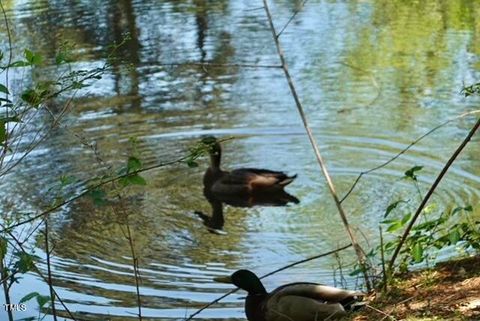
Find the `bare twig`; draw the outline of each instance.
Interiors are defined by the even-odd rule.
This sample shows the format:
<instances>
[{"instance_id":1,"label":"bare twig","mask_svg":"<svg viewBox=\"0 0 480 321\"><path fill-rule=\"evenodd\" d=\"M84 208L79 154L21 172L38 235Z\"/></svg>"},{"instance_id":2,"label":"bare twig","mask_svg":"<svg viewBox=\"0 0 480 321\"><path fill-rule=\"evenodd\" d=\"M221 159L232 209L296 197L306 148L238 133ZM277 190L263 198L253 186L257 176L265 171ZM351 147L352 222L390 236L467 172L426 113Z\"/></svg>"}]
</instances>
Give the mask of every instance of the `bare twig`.
<instances>
[{"instance_id":1,"label":"bare twig","mask_svg":"<svg viewBox=\"0 0 480 321\"><path fill-rule=\"evenodd\" d=\"M288 26L293 20L296 16L303 8L308 0L304 0L298 9L294 11L293 15L291 16L287 22L281 29L277 34L277 35L275 36L280 37L285 30Z\"/></svg>"},{"instance_id":2,"label":"bare twig","mask_svg":"<svg viewBox=\"0 0 480 321\"><path fill-rule=\"evenodd\" d=\"M51 269L50 253L49 244L49 230L48 219L49 218L45 219L45 229L44 233L45 241L45 248L47 263L47 267L48 283L50 291L50 296L52 313L54 320L55 321L57 321L57 318L55 304L55 295L53 285Z\"/></svg>"},{"instance_id":3,"label":"bare twig","mask_svg":"<svg viewBox=\"0 0 480 321\"><path fill-rule=\"evenodd\" d=\"M0 233L2 233L6 231L31 222L43 217L72 202L84 196L92 191L97 189L100 187L112 182L117 181L125 177L138 174L143 172L161 167L171 165L185 160L190 156L185 156L176 160L163 163L143 168L133 172L117 176L103 181L87 188L82 192L64 201L59 203L45 211L32 217L17 223L11 225L5 228L4 225Z\"/></svg>"},{"instance_id":4,"label":"bare twig","mask_svg":"<svg viewBox=\"0 0 480 321\"><path fill-rule=\"evenodd\" d=\"M385 263L385 258L384 243L382 227L383 226L379 225L380 249L381 259L382 272L383 284L382 288L385 292L387 289L387 285L388 287L387 281L388 283L388 278Z\"/></svg>"},{"instance_id":5,"label":"bare twig","mask_svg":"<svg viewBox=\"0 0 480 321\"><path fill-rule=\"evenodd\" d=\"M2 231L5 231L23 253L27 255L30 255L25 249L23 246L21 241L7 228L1 223L0 224L1 229L2 227ZM72 320L77 321L77 320L65 304L54 288L53 287L51 288L55 295L57 299L63 307L69 316ZM38 275L42 278L45 283L48 283L48 279L45 276L35 264L34 263L33 268Z\"/></svg>"},{"instance_id":6,"label":"bare twig","mask_svg":"<svg viewBox=\"0 0 480 321\"><path fill-rule=\"evenodd\" d=\"M244 63L230 64L209 63L207 62L202 63L190 62L186 62L184 63L156 63L156 65L163 66L197 66L205 68L205 67L220 68L233 68L237 67L252 68L275 68L279 69L283 67L279 65L264 65Z\"/></svg>"},{"instance_id":7,"label":"bare twig","mask_svg":"<svg viewBox=\"0 0 480 321\"><path fill-rule=\"evenodd\" d=\"M130 226L128 222L128 217L127 220L126 225L127 233L127 237L131 251L133 268L134 272L134 277L135 281L136 291L138 310L138 316L140 321L142 321L142 304L140 295L139 280L138 262L138 258L136 256L133 237L132 236Z\"/></svg>"},{"instance_id":8,"label":"bare twig","mask_svg":"<svg viewBox=\"0 0 480 321\"><path fill-rule=\"evenodd\" d=\"M183 156L175 160L170 161L146 167L140 169L136 171L120 175L107 179L101 181L101 182L88 187L78 194L64 201L59 203L45 211L25 220L11 225L6 228L3 225L3 229L0 232L1 233L5 232L7 229L10 230L19 226L29 223L45 216L68 204L69 204L91 192L105 185L119 180L128 176L133 176L140 173L159 168L171 165L182 162L186 160L191 157L190 153L189 155ZM226 141L232 138L227 138L220 141Z\"/></svg>"},{"instance_id":9,"label":"bare twig","mask_svg":"<svg viewBox=\"0 0 480 321\"><path fill-rule=\"evenodd\" d=\"M385 318L383 319L387 318L391 318L389 319L393 321L396 320L394 317L370 305L366 304L365 306L370 309L376 312L382 314Z\"/></svg>"},{"instance_id":10,"label":"bare twig","mask_svg":"<svg viewBox=\"0 0 480 321\"><path fill-rule=\"evenodd\" d=\"M8 38L9 52L8 64L7 64L5 77L6 81L5 85L8 89L9 83L9 66L11 65L13 54L11 32L7 16L3 5L3 1L0 0L0 6L5 23ZM9 128L8 121L5 124L5 139L3 145L3 149L0 156L0 170L3 165L4 159L8 150ZM6 108L6 113L7 119L9 116L9 108ZM8 92L5 97L8 99Z\"/></svg>"},{"instance_id":11,"label":"bare twig","mask_svg":"<svg viewBox=\"0 0 480 321\"><path fill-rule=\"evenodd\" d=\"M9 289L7 282L3 282L3 288L4 292L5 302L7 305L6 311L7 311L9 321L13 321L13 315L12 310L10 307L11 302L10 298ZM6 281L10 276L7 271L7 270L4 265L4 262L3 257L0 261L0 267L1 271L0 271L2 279Z\"/></svg>"},{"instance_id":12,"label":"bare twig","mask_svg":"<svg viewBox=\"0 0 480 321\"><path fill-rule=\"evenodd\" d=\"M349 248L352 244L347 245L343 246L334 250L327 252L314 256L298 261L292 263L284 266L278 269L268 273L259 278L262 279L284 270L303 263L317 259L323 257L331 255ZM238 291L240 289L236 288L231 290L223 295L212 301L196 311L188 317L185 321L188 321L209 307L216 303L217 303L226 297Z\"/></svg>"},{"instance_id":13,"label":"bare twig","mask_svg":"<svg viewBox=\"0 0 480 321\"><path fill-rule=\"evenodd\" d=\"M359 244L348 222L347 217L336 192L331 178L321 154L317 143L310 128L301 103L289 72L288 66L284 57L280 43L274 27L272 17L268 5L267 0L263 0L266 13L269 24L284 73L299 113L318 162L321 168L323 174L327 182L328 187L336 205L345 228L348 234L353 246L364 275L365 280L365 284L368 290L372 289L366 269L366 258L363 250Z\"/></svg>"},{"instance_id":14,"label":"bare twig","mask_svg":"<svg viewBox=\"0 0 480 321\"><path fill-rule=\"evenodd\" d=\"M411 219L402 236L389 262L388 269L388 273L392 274L391 273L396 259L413 226L425 207L431 196L446 173L461 152L471 139L477 130L480 126L480 118L479 118L468 134L449 159L436 179L423 199L416 212Z\"/></svg>"},{"instance_id":15,"label":"bare twig","mask_svg":"<svg viewBox=\"0 0 480 321\"><path fill-rule=\"evenodd\" d=\"M468 116L480 113L480 110L473 110L475 111L466 112L452 118L436 126L428 131L424 134L419 137L412 142L405 148L393 157L386 162L379 165L366 171L360 173L352 185L349 190L341 200L341 202L345 201L345 200L352 192L362 177L363 176L375 171L386 166L398 158L416 144L423 139L435 131L455 120Z\"/></svg>"},{"instance_id":16,"label":"bare twig","mask_svg":"<svg viewBox=\"0 0 480 321\"><path fill-rule=\"evenodd\" d=\"M58 118L54 116L49 109L46 109L50 114L53 119L52 123L45 133L38 140L37 137L41 134L42 128L36 133L29 146L27 147L25 152L12 164L8 163L9 167L0 172L0 177L10 172L13 168L17 166L34 150L45 140L58 125L61 119L64 115L63 111ZM71 97L70 97L65 106L65 110L68 108L74 98L77 91L75 91Z\"/></svg>"}]
</instances>

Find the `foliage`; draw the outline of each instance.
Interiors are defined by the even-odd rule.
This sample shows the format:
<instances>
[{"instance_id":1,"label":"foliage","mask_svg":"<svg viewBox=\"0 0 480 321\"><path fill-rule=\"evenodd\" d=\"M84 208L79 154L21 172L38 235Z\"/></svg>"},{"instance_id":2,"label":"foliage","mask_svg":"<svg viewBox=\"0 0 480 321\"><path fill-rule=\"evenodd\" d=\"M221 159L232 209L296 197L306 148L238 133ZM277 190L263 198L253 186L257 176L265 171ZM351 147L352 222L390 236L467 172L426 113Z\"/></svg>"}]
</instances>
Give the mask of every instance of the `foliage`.
<instances>
[{"instance_id":1,"label":"foliage","mask_svg":"<svg viewBox=\"0 0 480 321\"><path fill-rule=\"evenodd\" d=\"M436 204L431 204L424 208L422 212L423 221L416 224L406 239L405 243L400 252L400 270L406 271L409 265L428 262L436 257L440 251L454 248L459 251L466 251L471 250L480 251L480 220L474 221L469 214L473 211L472 206L468 205L438 212ZM401 209L397 206L402 203L408 203L404 200L398 200L388 205L382 223L387 234L391 240L383 244L383 248L378 247L376 251L381 251L387 254L391 254L398 246L404 228L410 221L412 217L412 213L407 209ZM420 166L415 166L405 172L405 178L412 179L416 184L418 172L423 168Z\"/></svg>"},{"instance_id":2,"label":"foliage","mask_svg":"<svg viewBox=\"0 0 480 321\"><path fill-rule=\"evenodd\" d=\"M0 178L8 173L31 152L41 141L46 139L53 128L58 125L66 110L71 99L77 94L78 90L89 86L103 75L111 66L109 62L98 68L86 69L75 68L70 64L75 61L72 52L73 46L68 43L63 43L54 57L50 59L45 58L41 54L30 49L23 50L22 59L15 61L6 61L4 53L0 51L0 73L6 73L7 76L2 78L4 82L0 84ZM37 271L36 262L40 259L25 249L23 245L35 232L40 225L31 226L31 230L24 239L19 239L11 227L19 220L29 220L35 215L31 213L5 213L0 220L2 232L0 236L0 254L1 278L4 283L3 289L5 298L9 297L11 288L14 283L18 283L23 275L31 271ZM34 77L30 84L22 83L23 89L19 90L8 83L8 74L10 69L19 69L23 72L40 70L46 66L53 66L58 67L58 73L49 78L44 72L40 77ZM79 182L77 178L63 175L60 179L58 186L49 189L47 195L53 200L50 204L51 208L57 207L65 202L71 192L68 188ZM13 144L23 138L26 131L35 120L35 114L45 111L52 116L51 124L46 123L38 131L27 149L20 151L19 144ZM138 159L131 157L127 163L124 185L138 184L143 185L146 181L136 173L143 165ZM32 292L25 296L19 303L28 301L35 298L40 310L50 304L50 296L41 295L37 292ZM48 108L50 101L65 95L65 102L57 114ZM104 196L103 192L99 189L90 191L97 203L101 203ZM106 61L113 59L113 54L124 42L113 45ZM7 162L7 156L17 154L17 158L9 157ZM15 56L12 50L9 56ZM13 321L10 313L9 320Z\"/></svg>"},{"instance_id":3,"label":"foliage","mask_svg":"<svg viewBox=\"0 0 480 321\"><path fill-rule=\"evenodd\" d=\"M464 87L461 92L465 97L467 97L476 94L480 94L480 82L469 86Z\"/></svg>"}]
</instances>

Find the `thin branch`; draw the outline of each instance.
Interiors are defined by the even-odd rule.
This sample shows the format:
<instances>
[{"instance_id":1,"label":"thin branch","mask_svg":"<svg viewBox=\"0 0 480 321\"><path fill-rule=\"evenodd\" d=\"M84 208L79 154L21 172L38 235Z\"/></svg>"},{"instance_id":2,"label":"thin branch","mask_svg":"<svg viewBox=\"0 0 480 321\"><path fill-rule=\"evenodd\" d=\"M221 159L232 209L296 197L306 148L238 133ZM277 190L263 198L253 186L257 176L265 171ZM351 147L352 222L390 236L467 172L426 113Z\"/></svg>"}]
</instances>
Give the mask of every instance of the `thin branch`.
<instances>
[{"instance_id":1,"label":"thin branch","mask_svg":"<svg viewBox=\"0 0 480 321\"><path fill-rule=\"evenodd\" d=\"M285 76L299 113L318 162L321 168L323 174L327 182L328 187L336 205L345 228L348 234L356 253L359 263L362 267L366 267L366 258L363 250L360 246L349 224L344 210L336 192L331 178L321 154L317 143L309 126L301 103L289 72L288 66L284 57L282 49L277 36L270 11L268 5L267 0L263 0L264 5L269 24ZM361 268L364 272L365 284L369 291L371 288L369 278L365 268Z\"/></svg>"},{"instance_id":2,"label":"thin branch","mask_svg":"<svg viewBox=\"0 0 480 321\"><path fill-rule=\"evenodd\" d=\"M120 175L104 180L99 183L93 185L84 189L83 191L67 200L61 202L43 212L25 220L11 225L5 228L2 224L3 229L0 232L0 233L4 233L5 231L14 229L15 228L31 222L43 217L51 213L64 206L73 202L91 192L107 184L117 181L121 179L129 176L133 176L140 173L159 168L171 165L182 162L190 158L193 155L189 154L179 158L175 160L162 163L142 168L136 171ZM225 138L227 139L220 140L220 142L229 140L232 138Z\"/></svg>"},{"instance_id":3,"label":"thin branch","mask_svg":"<svg viewBox=\"0 0 480 321\"><path fill-rule=\"evenodd\" d=\"M48 218L46 218L45 221L45 228L44 232L45 242L45 248L47 263L47 271L48 283L50 291L50 296L52 313L54 321L57 321L57 318L55 304L55 295L53 285L51 269L50 251L49 246L49 231Z\"/></svg>"},{"instance_id":4,"label":"thin branch","mask_svg":"<svg viewBox=\"0 0 480 321\"><path fill-rule=\"evenodd\" d=\"M416 212L413 216L403 234L397 246L393 255L389 262L388 269L388 273L392 274L391 273L396 259L413 226L425 207L431 196L453 163L464 148L469 142L477 130L480 126L480 117L477 121L468 134L449 159L436 179L423 199Z\"/></svg>"},{"instance_id":5,"label":"thin branch","mask_svg":"<svg viewBox=\"0 0 480 321\"><path fill-rule=\"evenodd\" d=\"M280 37L285 30L288 26L293 20L296 16L303 8L308 0L304 0L300 7L296 10L295 10L293 14L289 19L287 22L277 34L276 36L277 38Z\"/></svg>"},{"instance_id":6,"label":"thin branch","mask_svg":"<svg viewBox=\"0 0 480 321\"><path fill-rule=\"evenodd\" d=\"M128 217L127 220L126 224L127 230L127 237L131 251L134 274L136 290L137 301L138 309L138 316L140 321L142 321L142 304L140 294L139 276L138 265L138 259L136 256L133 238L131 232L130 226L128 222Z\"/></svg>"},{"instance_id":7,"label":"thin branch","mask_svg":"<svg viewBox=\"0 0 480 321\"><path fill-rule=\"evenodd\" d=\"M344 250L352 246L352 244L349 244L336 249L314 256L286 265L278 269L268 273L259 278L262 279L297 265L310 261L327 256L331 255ZM197 310L184 321L188 321L203 311L231 294L237 292L240 288L235 288L207 304L201 308Z\"/></svg>"},{"instance_id":8,"label":"thin branch","mask_svg":"<svg viewBox=\"0 0 480 321\"><path fill-rule=\"evenodd\" d=\"M6 81L5 85L8 89L9 83L9 66L11 65L13 54L12 41L11 36L11 32L8 20L5 9L3 5L3 1L0 0L0 6L5 23L8 38L9 52L8 64L6 70L6 78L5 76ZM9 128L8 121L5 125L5 138L4 142L3 149L0 156L0 170L3 165L4 159L8 150ZM6 108L6 113L7 119L9 116L9 108ZM8 92L5 97L8 99Z\"/></svg>"},{"instance_id":9,"label":"thin branch","mask_svg":"<svg viewBox=\"0 0 480 321\"><path fill-rule=\"evenodd\" d=\"M184 156L176 160L171 161L143 168L133 172L121 175L116 176L112 178L105 180L99 183L87 188L82 192L74 196L67 200L63 201L43 212L25 220L11 225L5 228L4 225L0 233L2 233L8 230L12 230L12 229L31 222L43 217L49 214L66 205L71 203L84 196L92 191L97 189L109 183L117 181L123 178L128 176L132 176L146 171L170 165L186 160L190 155Z\"/></svg>"},{"instance_id":10,"label":"thin branch","mask_svg":"<svg viewBox=\"0 0 480 321\"><path fill-rule=\"evenodd\" d=\"M275 68L279 69L283 67L279 65L267 65L251 64L245 63L229 64L207 63L209 62L201 63L190 62L186 62L184 63L156 63L156 65L163 66L196 66L203 67L224 68L234 67L255 68Z\"/></svg>"},{"instance_id":11,"label":"thin branch","mask_svg":"<svg viewBox=\"0 0 480 321\"><path fill-rule=\"evenodd\" d=\"M370 309L374 311L383 315L384 317L389 318L391 319L389 320L396 320L395 318L388 314L370 305L366 304L365 306Z\"/></svg>"},{"instance_id":12,"label":"thin branch","mask_svg":"<svg viewBox=\"0 0 480 321\"><path fill-rule=\"evenodd\" d=\"M405 148L393 157L386 162L379 165L366 171L360 173L352 185L349 190L341 200L342 203L352 192L362 177L363 176L382 168L386 166L398 158L416 144L423 139L442 127L455 120L468 116L475 114L480 113L480 110L473 110L475 111L466 112L452 118L436 126L428 131L424 134L419 137L412 142Z\"/></svg>"},{"instance_id":13,"label":"thin branch","mask_svg":"<svg viewBox=\"0 0 480 321\"><path fill-rule=\"evenodd\" d=\"M16 244L18 247L24 254L29 255L26 251L19 239L7 228L1 223L0 222L0 227L2 227L2 231L5 231ZM72 320L77 321L77 320L73 315L61 298L53 287L52 288L52 289L57 299L63 307L69 316ZM45 283L48 283L48 280L36 265L34 263L33 267L36 273L42 278Z\"/></svg>"},{"instance_id":14,"label":"thin branch","mask_svg":"<svg viewBox=\"0 0 480 321\"><path fill-rule=\"evenodd\" d=\"M9 289L7 282L3 282L3 288L5 300L6 305L7 303L8 308L6 308L8 316L9 321L13 321L13 315L12 310L10 307L11 302L10 298ZM4 262L3 257L0 261L0 271L2 279L6 281L10 276L8 273L8 271L4 265Z\"/></svg>"}]
</instances>

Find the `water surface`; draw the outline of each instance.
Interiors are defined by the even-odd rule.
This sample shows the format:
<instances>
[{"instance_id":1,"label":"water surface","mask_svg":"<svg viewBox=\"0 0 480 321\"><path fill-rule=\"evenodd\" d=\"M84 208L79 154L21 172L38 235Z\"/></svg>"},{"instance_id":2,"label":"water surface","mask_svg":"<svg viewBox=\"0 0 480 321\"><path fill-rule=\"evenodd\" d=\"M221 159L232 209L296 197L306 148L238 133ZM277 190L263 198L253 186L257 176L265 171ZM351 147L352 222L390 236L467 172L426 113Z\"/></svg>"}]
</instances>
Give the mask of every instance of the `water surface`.
<instances>
[{"instance_id":1,"label":"water surface","mask_svg":"<svg viewBox=\"0 0 480 321\"><path fill-rule=\"evenodd\" d=\"M104 65L109 46L128 33L131 39L117 52L121 60L94 85L79 92L64 122L18 166L8 175L1 177L2 212L39 212L49 207L56 195L52 191L63 174L84 181L120 167L134 150L128 140L137 138L136 152L147 166L182 158L203 135L235 138L224 143L224 168L255 167L283 170L299 177L286 189L301 200L300 204L281 207L225 208L225 223L222 235L211 233L193 211L211 212L210 204L203 198L201 178L209 160L202 158L197 169L181 163L145 172L146 186L129 188L113 206L96 207L90 198L82 198L50 215L50 235L54 248L52 260L54 287L78 320L136 320L137 307L131 253L124 231L130 226L140 267L142 314L152 320L180 320L231 288L227 285L213 283L212 278L246 267L262 275L289 263L336 248L349 242L319 169L281 69L244 67L240 64L279 65L278 59L261 1L72 1L10 1L3 1L14 29L13 43L19 56L25 47L40 52L50 60L65 41L75 44L73 68L94 68ZM360 172L384 163L437 124L478 107L479 98L465 98L459 93L463 85L479 80L479 3L472 1L425 1L408 4L402 1L310 1L301 9L303 1L271 1L271 8L277 30L281 29L296 10L302 9L280 37L290 69L308 118L340 196L344 195ZM344 204L351 221L372 246L378 242L378 225L388 204L401 198L419 202L414 185L401 177L405 171L418 164L425 167L419 175L419 188L424 193L476 119L465 117L438 130L393 163L363 178ZM479 203L480 171L479 140L476 136L450 170L432 199L440 209ZM340 282L339 260L345 271L344 286L355 288L358 280L347 276L355 259L352 251L344 251L339 258L330 257L304 264L264 279L268 290L288 281ZM199 315L202 319L243 320L243 293L237 293ZM60 70L50 65L11 72L12 83L18 90L43 77L54 77ZM15 301L34 290L46 295L49 286L33 273L11 288ZM27 149L38 129L49 123L49 114L36 113L34 128L27 128L19 148ZM46 256L41 227L29 243L40 257ZM17 317L37 316L36 305L31 301L28 310ZM189 63L229 64L229 67L200 67ZM26 226L17 232L24 237L33 226ZM7 33L2 23L0 31L4 40ZM82 184L65 193L80 191ZM2 39L3 52L8 44ZM38 265L45 272L46 264ZM63 306L56 306L65 315Z\"/></svg>"}]
</instances>

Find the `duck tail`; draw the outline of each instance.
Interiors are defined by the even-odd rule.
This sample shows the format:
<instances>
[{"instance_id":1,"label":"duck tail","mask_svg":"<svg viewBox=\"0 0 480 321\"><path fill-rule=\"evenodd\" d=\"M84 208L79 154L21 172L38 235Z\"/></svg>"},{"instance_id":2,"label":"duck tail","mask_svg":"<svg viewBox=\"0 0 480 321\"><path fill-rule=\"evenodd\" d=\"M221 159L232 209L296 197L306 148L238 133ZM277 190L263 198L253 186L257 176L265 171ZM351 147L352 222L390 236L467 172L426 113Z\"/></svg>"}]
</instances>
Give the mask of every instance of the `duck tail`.
<instances>
[{"instance_id":1,"label":"duck tail","mask_svg":"<svg viewBox=\"0 0 480 321\"><path fill-rule=\"evenodd\" d=\"M277 183L281 186L285 186L291 183L297 176L297 174L296 174L292 176L286 176L286 177Z\"/></svg>"}]
</instances>

